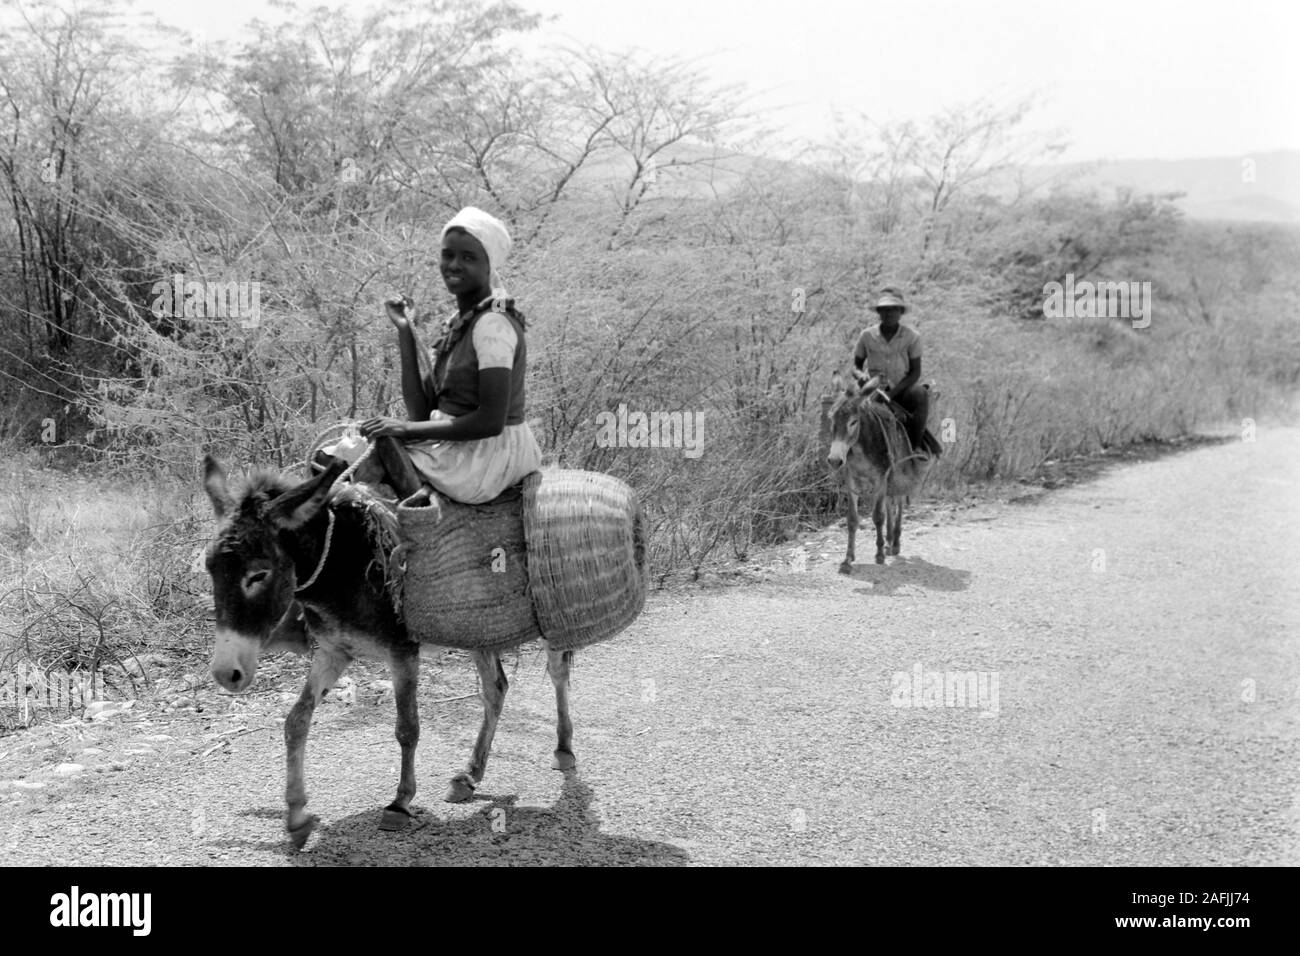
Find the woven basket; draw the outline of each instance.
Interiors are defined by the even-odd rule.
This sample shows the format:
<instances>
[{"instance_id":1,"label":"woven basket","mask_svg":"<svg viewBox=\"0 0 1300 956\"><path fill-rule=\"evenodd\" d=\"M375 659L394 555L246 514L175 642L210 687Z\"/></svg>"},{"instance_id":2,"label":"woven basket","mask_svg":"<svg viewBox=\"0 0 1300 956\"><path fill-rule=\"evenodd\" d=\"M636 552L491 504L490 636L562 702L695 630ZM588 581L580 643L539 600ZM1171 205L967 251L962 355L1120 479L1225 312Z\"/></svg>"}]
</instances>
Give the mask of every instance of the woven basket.
<instances>
[{"instance_id":1,"label":"woven basket","mask_svg":"<svg viewBox=\"0 0 1300 956\"><path fill-rule=\"evenodd\" d=\"M528 592L527 558L521 516L522 498L479 505L467 505L436 495L428 505L416 506L409 499L398 506L398 519L406 556L402 590L403 615L409 633L419 641L463 649L488 650L508 648L541 637Z\"/></svg>"},{"instance_id":2,"label":"woven basket","mask_svg":"<svg viewBox=\"0 0 1300 956\"><path fill-rule=\"evenodd\" d=\"M403 615L409 632L420 641L465 649L503 649L545 636L551 649L570 650L610 638L628 626L643 609L648 583L642 515L635 493L624 483L607 475L575 470L535 471L524 480L522 497L480 505L464 505L437 495L427 507L403 502L397 510L407 560L403 584Z\"/></svg>"},{"instance_id":3,"label":"woven basket","mask_svg":"<svg viewBox=\"0 0 1300 956\"><path fill-rule=\"evenodd\" d=\"M524 520L529 559L529 580L537 622L552 649L573 649L607 639L625 629L644 607L648 580L643 523L639 502L633 490L622 481L603 474L574 470L548 470L530 475L524 482Z\"/></svg>"}]
</instances>

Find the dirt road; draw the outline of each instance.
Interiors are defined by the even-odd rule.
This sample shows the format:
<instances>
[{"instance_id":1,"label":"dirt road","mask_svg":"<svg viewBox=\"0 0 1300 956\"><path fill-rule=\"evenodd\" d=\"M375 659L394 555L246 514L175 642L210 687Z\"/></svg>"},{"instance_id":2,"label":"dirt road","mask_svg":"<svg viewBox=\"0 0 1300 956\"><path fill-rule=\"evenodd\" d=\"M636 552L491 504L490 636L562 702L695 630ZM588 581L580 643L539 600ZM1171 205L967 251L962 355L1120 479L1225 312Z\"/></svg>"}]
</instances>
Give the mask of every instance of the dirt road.
<instances>
[{"instance_id":1,"label":"dirt road","mask_svg":"<svg viewBox=\"0 0 1300 956\"><path fill-rule=\"evenodd\" d=\"M807 565L792 548L767 578L744 586L653 596L642 620L615 641L581 654L573 677L578 773L568 779L549 769L554 714L540 656L525 651L515 676L483 788L470 805L442 804L444 783L468 755L479 712L476 700L445 700L474 690L471 673L455 668L424 706L416 828L401 834L380 833L376 821L397 785L391 697L375 702L366 678L358 679L355 704L328 704L318 715L308 750L309 806L323 821L303 853L290 853L281 830L283 750L277 718L288 708L271 690L237 701L202 690L203 713L164 714L146 702L101 724L67 724L0 740L0 857L7 863L320 865L585 863L590 864L1296 864L1300 852L1300 429L1260 429L1255 443L1232 442L1126 468L1028 503L983 506L929 526L905 527L902 557L883 567L860 562L851 578L836 573L844 532L834 528L807 541ZM931 672L953 672L937 699Z\"/></svg>"}]
</instances>

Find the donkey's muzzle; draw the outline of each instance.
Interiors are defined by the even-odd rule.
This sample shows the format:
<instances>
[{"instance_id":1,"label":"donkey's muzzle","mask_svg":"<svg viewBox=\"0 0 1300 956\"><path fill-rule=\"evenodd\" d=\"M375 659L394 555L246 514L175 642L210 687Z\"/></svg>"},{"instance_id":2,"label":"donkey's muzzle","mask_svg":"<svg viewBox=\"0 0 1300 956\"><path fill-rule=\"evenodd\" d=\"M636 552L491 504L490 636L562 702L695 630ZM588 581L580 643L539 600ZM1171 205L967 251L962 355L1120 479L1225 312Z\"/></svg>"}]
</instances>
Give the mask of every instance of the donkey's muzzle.
<instances>
[{"instance_id":1,"label":"donkey's muzzle","mask_svg":"<svg viewBox=\"0 0 1300 956\"><path fill-rule=\"evenodd\" d=\"M240 693L247 689L254 679L257 665L259 646L257 640L226 630L219 630L209 670L219 685L226 690L235 693Z\"/></svg>"}]
</instances>

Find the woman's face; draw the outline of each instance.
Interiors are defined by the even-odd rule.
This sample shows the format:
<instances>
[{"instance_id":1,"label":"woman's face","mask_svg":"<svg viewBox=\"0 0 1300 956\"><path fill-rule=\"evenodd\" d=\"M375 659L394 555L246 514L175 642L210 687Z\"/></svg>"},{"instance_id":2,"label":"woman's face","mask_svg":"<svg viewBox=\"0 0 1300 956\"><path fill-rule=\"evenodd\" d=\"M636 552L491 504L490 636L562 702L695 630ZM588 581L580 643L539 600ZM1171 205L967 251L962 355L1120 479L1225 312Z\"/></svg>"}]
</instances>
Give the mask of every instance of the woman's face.
<instances>
[{"instance_id":1,"label":"woman's face","mask_svg":"<svg viewBox=\"0 0 1300 956\"><path fill-rule=\"evenodd\" d=\"M480 293L485 296L490 290L490 264L486 251L479 241L463 230L453 229L447 233L442 242L440 265L441 274L448 291L459 298Z\"/></svg>"}]
</instances>

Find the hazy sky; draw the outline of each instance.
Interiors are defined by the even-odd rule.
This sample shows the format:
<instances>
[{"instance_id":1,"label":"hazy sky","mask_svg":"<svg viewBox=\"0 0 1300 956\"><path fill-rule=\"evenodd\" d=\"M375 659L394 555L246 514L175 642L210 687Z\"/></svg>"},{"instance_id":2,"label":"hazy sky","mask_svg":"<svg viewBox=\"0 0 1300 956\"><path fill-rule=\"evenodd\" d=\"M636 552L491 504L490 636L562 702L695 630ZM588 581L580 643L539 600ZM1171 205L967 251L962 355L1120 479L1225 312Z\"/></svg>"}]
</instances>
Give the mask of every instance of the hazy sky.
<instances>
[{"instance_id":1,"label":"hazy sky","mask_svg":"<svg viewBox=\"0 0 1300 956\"><path fill-rule=\"evenodd\" d=\"M617 48L634 47L690 58L722 81L745 83L774 122L792 135L816 138L829 129L832 108L861 111L878 120L926 117L945 106L987 94L1005 100L1029 93L1041 93L1045 103L1032 120L1034 128L1061 129L1072 146L1064 159L1236 156L1300 146L1300 55L1300 3L1295 0L1233 0L1232 4L1193 4L1160 0L1101 0L1055 4L1041 0L962 2L955 0L785 0L519 0L524 7L557 17L543 29L547 36ZM267 12L261 0L223 0L216 5L176 6L173 0L141 0L165 20L197 33L231 36L246 19Z\"/></svg>"}]
</instances>

